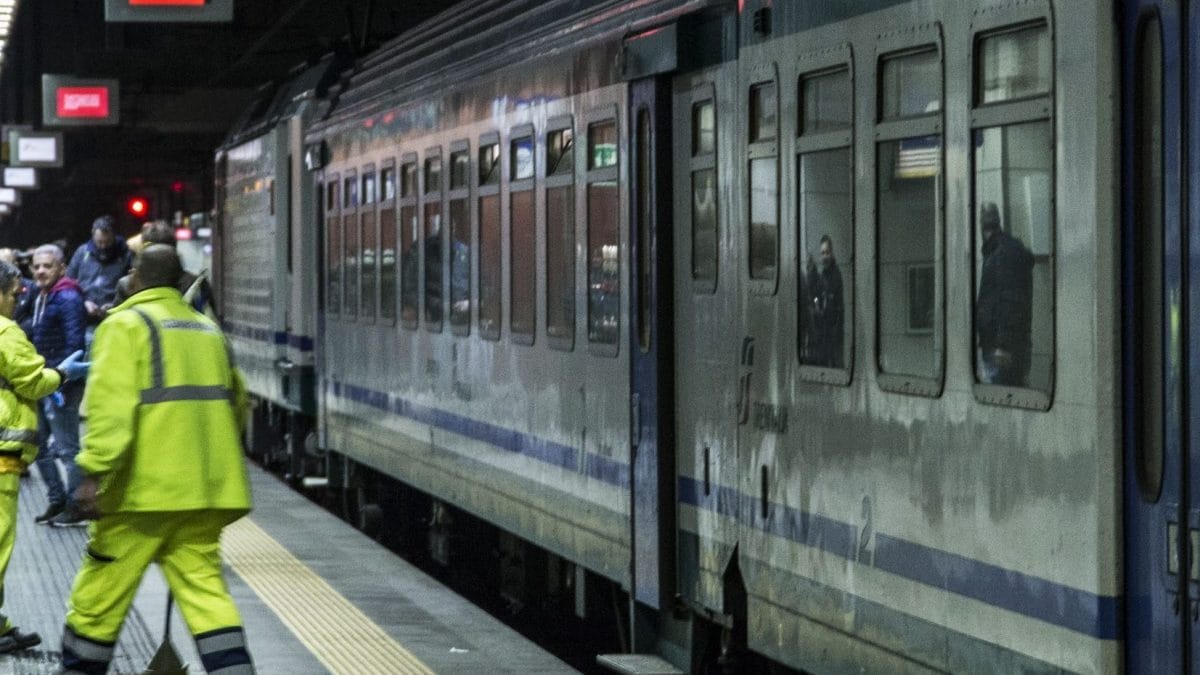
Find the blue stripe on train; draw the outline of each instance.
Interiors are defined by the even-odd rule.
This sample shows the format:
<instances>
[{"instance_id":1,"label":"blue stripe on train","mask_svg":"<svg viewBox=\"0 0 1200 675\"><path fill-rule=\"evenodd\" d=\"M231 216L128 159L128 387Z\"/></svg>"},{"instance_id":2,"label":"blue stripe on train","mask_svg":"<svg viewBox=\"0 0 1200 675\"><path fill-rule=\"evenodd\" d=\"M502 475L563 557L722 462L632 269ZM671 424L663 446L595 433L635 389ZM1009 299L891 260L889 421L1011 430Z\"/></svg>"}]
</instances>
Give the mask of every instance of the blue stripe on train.
<instances>
[{"instance_id":1,"label":"blue stripe on train","mask_svg":"<svg viewBox=\"0 0 1200 675\"><path fill-rule=\"evenodd\" d=\"M224 321L221 326L226 333L236 336L277 345L287 345L301 351L312 351L314 344L313 339L309 336L297 335L280 331L274 331L229 321Z\"/></svg>"},{"instance_id":2,"label":"blue stripe on train","mask_svg":"<svg viewBox=\"0 0 1200 675\"><path fill-rule=\"evenodd\" d=\"M1100 639L1113 640L1119 636L1119 598L1099 595L879 533L875 534L874 566L892 574ZM857 544L859 531L856 525L768 501L766 518L762 518L762 501L730 487L716 486L705 496L701 481L681 476L678 480L678 502L740 520L744 525L851 560L858 560ZM579 453L577 449L356 386L330 382L334 395L408 418L570 470L578 470ZM606 457L586 455L585 473L591 478L628 489L628 465Z\"/></svg>"}]
</instances>

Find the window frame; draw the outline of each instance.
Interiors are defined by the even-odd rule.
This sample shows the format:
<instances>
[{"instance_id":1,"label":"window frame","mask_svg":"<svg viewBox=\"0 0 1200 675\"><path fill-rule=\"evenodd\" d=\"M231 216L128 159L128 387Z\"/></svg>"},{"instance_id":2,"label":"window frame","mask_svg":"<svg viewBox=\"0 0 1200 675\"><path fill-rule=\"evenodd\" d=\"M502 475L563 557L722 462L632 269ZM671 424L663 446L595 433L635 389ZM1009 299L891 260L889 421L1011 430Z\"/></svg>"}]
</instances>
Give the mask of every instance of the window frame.
<instances>
[{"instance_id":1,"label":"window frame","mask_svg":"<svg viewBox=\"0 0 1200 675\"><path fill-rule=\"evenodd\" d=\"M361 270L358 259L361 254L361 226L358 213L360 195L358 195L358 173L357 168L350 168L342 172L341 201L342 230L341 234L343 267L341 271L342 287L341 307L342 311L341 315L344 320L358 322L359 317ZM354 286L355 294L353 303L347 302L347 294L351 285L347 281L347 271L344 263L347 259L347 242L346 221L352 217L355 225L356 257ZM353 196L346 194L346 188L349 184L355 187ZM353 311L346 310L353 305Z\"/></svg>"},{"instance_id":2,"label":"window frame","mask_svg":"<svg viewBox=\"0 0 1200 675\"><path fill-rule=\"evenodd\" d=\"M750 92L758 86L770 82L775 87L775 134L771 138L755 141L750 139L750 122L740 131L744 134L745 154L740 170L743 176L742 184L746 192L741 196L744 201L744 229L738 236L744 242L743 249L746 253L743 271L744 281L750 294L760 296L776 296L782 271L783 215L783 202L782 177L783 173L782 140L785 129L782 113L782 98L784 91L777 63L772 62L755 65L747 72L738 96L748 121L751 101ZM754 161L773 158L775 162L775 248L774 275L770 278L754 277L752 273L752 232L751 165Z\"/></svg>"},{"instance_id":3,"label":"window frame","mask_svg":"<svg viewBox=\"0 0 1200 675\"><path fill-rule=\"evenodd\" d=\"M1058 74L1053 66L1056 53L1055 25L1050 8L1038 0L1006 11L990 14L973 23L970 38L969 71L970 77L969 137L973 139L977 131L1041 122L1049 122L1051 171L1049 235L1052 246L1049 262L1050 347L1052 351L1048 389L1043 391L1029 387L1017 387L979 382L975 364L977 348L975 318L978 288L978 262L975 252L980 245L978 227L979 197L976 193L976 169L974 153L968 153L969 175L970 309L970 330L967 338L970 358L970 374L974 398L980 403L1046 412L1052 405L1058 378L1057 335L1058 322L1057 285L1059 256L1057 187L1059 183L1059 167L1056 149L1058 145L1055 110ZM1009 100L984 103L977 97L979 50L982 39L1039 25L1045 26L1049 39L1051 68L1049 90L1043 94Z\"/></svg>"},{"instance_id":4,"label":"window frame","mask_svg":"<svg viewBox=\"0 0 1200 675\"><path fill-rule=\"evenodd\" d=\"M445 322L446 308L446 244L447 234L445 225L446 217L446 206L445 197L448 178L447 165L440 145L425 148L419 164L419 203L418 214L420 225L418 229L420 252L419 275L419 318L426 331L433 333L441 333ZM438 236L441 240L442 259L440 263L441 291L439 299L441 310L438 320L434 322L428 319L428 274L426 254L427 228L427 205L438 205L440 220ZM436 160L439 167L437 192L430 192L427 184L430 160Z\"/></svg>"},{"instance_id":5,"label":"window frame","mask_svg":"<svg viewBox=\"0 0 1200 675\"><path fill-rule=\"evenodd\" d=\"M360 322L365 325L372 325L377 321L379 305L379 272L378 267L379 225L377 192L369 202L366 198L366 189L368 181L375 183L371 189L376 191L378 187L376 165L372 162L359 167L358 180L359 204L356 210L359 233L359 292L358 296L359 302L358 315ZM366 240L364 222L367 215L375 215L374 236L376 253L374 278L375 286L373 306L369 315L365 312L363 292L364 288L364 264L366 248L364 244Z\"/></svg>"},{"instance_id":6,"label":"window frame","mask_svg":"<svg viewBox=\"0 0 1200 675\"><path fill-rule=\"evenodd\" d=\"M378 228L379 259L377 264L379 268L377 293L378 301L378 319L381 324L392 326L396 325L399 315L399 272L400 268L399 235L399 170L395 157L387 157L380 162L378 174L378 195L377 205L380 213L377 218ZM392 317L383 317L383 264L382 260L383 244L382 238L384 230L389 224L395 235L394 241L396 246L392 295ZM385 197L384 186L386 182L383 177L391 170L393 188L391 197ZM390 223L384 223L384 210L392 208L393 216Z\"/></svg>"},{"instance_id":7,"label":"window frame","mask_svg":"<svg viewBox=\"0 0 1200 675\"><path fill-rule=\"evenodd\" d=\"M422 285L421 276L420 254L418 249L416 280L416 301L413 319L404 319L404 284L405 264L402 251L405 224L403 217L403 209L411 206L416 217L418 234L412 245L418 248L421 244L420 230L424 227L420 210L421 184L423 167L416 152L407 152L400 155L397 165L397 197L396 201L397 219L397 286L397 322L406 330L415 330L419 327L422 312L421 289ZM404 172L408 166L413 167L414 175L412 193L407 195L403 194Z\"/></svg>"},{"instance_id":8,"label":"window frame","mask_svg":"<svg viewBox=\"0 0 1200 675\"><path fill-rule=\"evenodd\" d=\"M501 137L498 131L490 131L480 135L475 151L474 178L476 187L471 207L474 216L475 248L473 252L474 264L473 311L477 328L481 338L491 341L499 341L503 337L505 321L505 301L506 293L504 267L504 243L505 239L504 224L504 203L502 192L504 185L504 152L501 142ZM484 262L483 253L483 225L480 207L482 198L494 196L498 199L500 213L497 241L500 250L495 254L498 262L500 287L497 291L496 298L499 305L498 320L493 328L485 328L483 324L482 290ZM479 160L479 155L486 147L496 145L499 174L495 182L483 183L481 172L483 168Z\"/></svg>"},{"instance_id":9,"label":"window frame","mask_svg":"<svg viewBox=\"0 0 1200 675\"><path fill-rule=\"evenodd\" d=\"M578 322L580 299L578 244L579 222L579 187L580 159L586 160L586 149L580 153L578 130L574 127L574 115L567 114L551 117L547 122L543 138L543 160L542 164L543 178L541 207L545 233L545 241L542 252L545 262L546 274L540 290L546 308L543 328L548 346L553 349L568 352L574 351ZM571 186L572 202L571 227L575 244L569 254L573 258L572 293L573 301L569 330L566 335L552 335L549 331L550 281L550 266L549 243L551 234L548 213L548 202L549 189ZM565 130L571 130L573 147L571 172L550 174L548 159L550 135Z\"/></svg>"},{"instance_id":10,"label":"window frame","mask_svg":"<svg viewBox=\"0 0 1200 675\"><path fill-rule=\"evenodd\" d=\"M798 290L805 272L800 250L805 223L801 217L801 204L799 186L802 156L832 150L845 149L849 156L849 229L848 233L849 264L850 283L843 285L843 321L847 323L849 330L843 335L849 346L845 351L845 365L840 368L820 366L803 362L800 351L801 338L805 325L801 322L798 304L801 298L797 297L795 353L798 376L802 381L847 386L852 382L855 363L856 306L855 299L858 277L856 266L857 235L855 226L858 214L855 151L858 110L856 104L855 87L857 83L853 50L848 44L835 49L826 50L801 58L795 80L796 118L793 151L789 159L795 162L791 173L795 182L794 215L794 240L797 253L795 264L795 285ZM850 125L848 129L808 133L804 133L803 86L805 79L837 73L844 70L849 80Z\"/></svg>"},{"instance_id":11,"label":"window frame","mask_svg":"<svg viewBox=\"0 0 1200 675\"><path fill-rule=\"evenodd\" d=\"M939 140L939 162L938 179L934 188L936 211L934 238L934 309L933 348L940 356L936 364L936 372L931 376L885 372L882 367L883 349L881 311L883 293L880 249L881 229L879 200L880 190L877 168L871 175L872 229L874 235L870 255L875 279L873 291L874 369L878 386L885 391L936 398L940 397L944 388L946 373L946 228L946 138L945 123L947 92L945 44L940 23L935 22L907 31L897 32L877 43L871 61L872 83L868 110L872 111L873 135L870 141L874 168L880 165L880 144L928 136L937 136ZM885 60L926 51L932 48L938 57L940 76L940 101L938 110L921 115L884 118L882 105L883 65Z\"/></svg>"},{"instance_id":12,"label":"window frame","mask_svg":"<svg viewBox=\"0 0 1200 675\"><path fill-rule=\"evenodd\" d=\"M721 214L720 183L720 113L714 82L708 81L691 88L688 94L688 105L687 109L689 138L687 175L688 197L689 276L693 295L714 295L719 285L722 270L720 260ZM696 173L705 170L712 171L714 179L714 211L717 219L714 237L713 275L710 280L695 277L695 235L694 182ZM695 134L694 118L693 113L697 105L706 101L712 104L714 120L714 140L712 153L695 153L690 145Z\"/></svg>"},{"instance_id":13,"label":"window frame","mask_svg":"<svg viewBox=\"0 0 1200 675\"><path fill-rule=\"evenodd\" d=\"M582 188L584 221L583 232L584 266L582 272L584 279L584 333L588 353L597 356L615 358L620 354L626 309L625 303L628 283L624 276L626 265L622 259L629 245L623 240L626 235L624 187L621 182L622 166L626 160L622 121L617 105L613 104L591 110L584 114L581 123L584 131L583 174ZM590 337L591 307L589 293L590 238L591 226L589 211L588 195L591 184L598 182L610 182L615 183L618 203L617 226L618 268L617 273L620 289L617 305L617 337L612 343L594 342ZM617 143L617 162L613 165L592 169L589 159L591 151L590 136L591 125L610 122L615 126Z\"/></svg>"},{"instance_id":14,"label":"window frame","mask_svg":"<svg viewBox=\"0 0 1200 675\"><path fill-rule=\"evenodd\" d=\"M467 322L461 326L450 321L453 304L452 290L453 278L453 247L447 253L447 268L451 282L447 289L450 293L446 295L447 313L445 317L445 323L449 324L451 333L457 336L466 336L470 335L475 305L473 294L474 290L474 265L476 233L472 190L477 181L476 159L472 155L472 150L469 139L461 139L449 143L447 157L448 179L444 184L445 198L446 202L444 219L447 229L448 241L453 241L452 223L450 219L450 205L452 201L465 200L470 254L467 264L468 285L467 294L470 307ZM460 152L465 152L467 156L467 174L465 184L460 187L454 187L452 179L453 171L453 158Z\"/></svg>"},{"instance_id":15,"label":"window frame","mask_svg":"<svg viewBox=\"0 0 1200 675\"><path fill-rule=\"evenodd\" d=\"M323 236L325 275L323 287L324 297L324 309L327 315L341 317L342 309L344 277L341 267L342 261L342 248L341 193L341 177L339 172L333 172L325 176L322 184L324 189L333 188L331 201L328 192L324 195L324 220L325 230ZM336 223L337 232L335 237L338 243L338 288L336 293L337 299L337 310L330 309L330 298L335 295L330 287L332 282L332 270L329 246L330 222Z\"/></svg>"},{"instance_id":16,"label":"window frame","mask_svg":"<svg viewBox=\"0 0 1200 675\"><path fill-rule=\"evenodd\" d=\"M502 150L503 174L505 178L505 194L508 199L502 199L502 222L508 221L507 236L507 253L504 266L507 270L507 293L504 297L508 306L508 327L510 339L513 343L527 346L535 344L541 318L537 310L540 257L537 244L539 237L538 201L537 186L540 165L545 163L538 161L538 138L532 123L516 125L510 129ZM516 332L513 323L514 310L516 306L514 257L516 253L513 216L513 195L528 192L533 202L530 212L533 230L533 283L529 300L532 304L532 323L527 332ZM531 144L531 160L534 164L532 172L527 178L514 179L516 158L513 154L514 141L527 138Z\"/></svg>"}]
</instances>

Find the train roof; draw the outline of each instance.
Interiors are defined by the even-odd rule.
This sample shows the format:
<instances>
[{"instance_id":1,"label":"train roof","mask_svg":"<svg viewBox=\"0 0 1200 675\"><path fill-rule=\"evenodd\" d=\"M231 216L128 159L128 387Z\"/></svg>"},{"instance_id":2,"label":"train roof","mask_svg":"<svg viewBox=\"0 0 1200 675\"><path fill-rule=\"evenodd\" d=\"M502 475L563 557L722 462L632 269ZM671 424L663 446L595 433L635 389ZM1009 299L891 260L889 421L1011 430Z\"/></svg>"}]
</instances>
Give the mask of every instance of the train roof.
<instances>
[{"instance_id":1,"label":"train roof","mask_svg":"<svg viewBox=\"0 0 1200 675\"><path fill-rule=\"evenodd\" d=\"M331 112L311 127L316 135L398 101L414 100L446 88L448 83L461 83L533 58L569 53L665 24L682 16L708 8L733 6L729 0L604 0L589 2L578 0L488 0L457 5L391 41L355 65L354 71L335 89Z\"/></svg>"},{"instance_id":2,"label":"train roof","mask_svg":"<svg viewBox=\"0 0 1200 675\"><path fill-rule=\"evenodd\" d=\"M237 120L221 145L220 149L227 149L264 133L281 120L292 114L306 101L324 96L330 86L345 67L348 60L334 52L324 56L314 64L308 63L293 68L285 79L262 85L257 92L253 102Z\"/></svg>"}]
</instances>

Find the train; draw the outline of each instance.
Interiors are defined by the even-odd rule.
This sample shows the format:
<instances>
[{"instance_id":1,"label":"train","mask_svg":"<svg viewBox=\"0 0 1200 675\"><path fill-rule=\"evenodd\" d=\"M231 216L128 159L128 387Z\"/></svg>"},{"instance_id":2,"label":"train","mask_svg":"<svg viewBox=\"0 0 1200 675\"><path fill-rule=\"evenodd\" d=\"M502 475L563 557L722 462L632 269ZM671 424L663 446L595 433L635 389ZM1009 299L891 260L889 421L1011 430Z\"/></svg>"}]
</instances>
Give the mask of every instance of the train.
<instances>
[{"instance_id":1,"label":"train","mask_svg":"<svg viewBox=\"0 0 1200 675\"><path fill-rule=\"evenodd\" d=\"M265 90L215 154L214 281L217 311L255 402L249 450L274 456L297 483L326 487L364 529L418 538L436 559L483 554L460 513L495 530L497 589L517 596L557 589L587 614L589 588L612 587L625 648L697 673L791 669L809 672L1200 672L1200 479L1200 425L1192 424L1200 349L1192 241L1200 241L1200 6L1187 0L594 0L484 0L458 4L364 56L311 62ZM996 277L997 246L1018 266Z\"/></svg>"}]
</instances>

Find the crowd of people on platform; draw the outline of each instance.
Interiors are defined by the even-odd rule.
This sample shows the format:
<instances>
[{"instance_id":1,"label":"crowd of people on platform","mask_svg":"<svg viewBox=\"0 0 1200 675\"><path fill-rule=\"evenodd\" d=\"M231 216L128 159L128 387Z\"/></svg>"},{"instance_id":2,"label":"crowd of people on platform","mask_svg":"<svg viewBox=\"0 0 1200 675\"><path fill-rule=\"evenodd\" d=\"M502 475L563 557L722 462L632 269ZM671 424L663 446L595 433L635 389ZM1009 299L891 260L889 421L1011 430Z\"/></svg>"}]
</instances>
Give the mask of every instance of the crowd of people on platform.
<instances>
[{"instance_id":1,"label":"crowd of people on platform","mask_svg":"<svg viewBox=\"0 0 1200 675\"><path fill-rule=\"evenodd\" d=\"M90 239L67 258L63 242L44 244L24 252L0 248L0 604L3 600L3 576L15 546L20 482L34 463L49 503L35 522L52 527L89 526L89 541L68 604L62 639L62 673L106 673L121 626L143 575L151 563L158 563L195 639L205 670L230 675L254 673L237 612L221 575L218 542L221 529L250 511L249 485L240 445L246 410L245 390L218 325L202 311L209 295L205 276L185 272L175 249L175 230L165 221L148 221L129 242L119 234L113 217L103 215L92 222ZM41 643L39 634L23 631L0 613L0 655Z\"/></svg>"}]
</instances>

